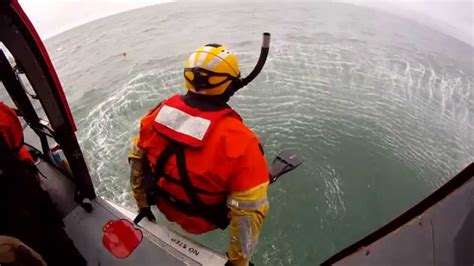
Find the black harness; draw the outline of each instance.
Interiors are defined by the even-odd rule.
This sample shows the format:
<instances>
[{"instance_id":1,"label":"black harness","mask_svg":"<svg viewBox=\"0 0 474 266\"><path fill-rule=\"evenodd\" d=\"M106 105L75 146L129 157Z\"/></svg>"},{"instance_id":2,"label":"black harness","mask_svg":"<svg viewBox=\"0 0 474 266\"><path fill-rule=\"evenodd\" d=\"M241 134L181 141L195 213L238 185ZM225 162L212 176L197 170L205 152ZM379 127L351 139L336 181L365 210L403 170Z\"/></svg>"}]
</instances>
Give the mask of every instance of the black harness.
<instances>
[{"instance_id":1,"label":"black harness","mask_svg":"<svg viewBox=\"0 0 474 266\"><path fill-rule=\"evenodd\" d=\"M226 201L212 205L204 204L197 193L212 194L223 194L208 192L194 187L189 177L187 168L186 167L185 148L184 144L170 140L170 141L157 159L153 174L146 174L144 179L148 203L151 205L156 204L156 200L163 199L167 201L179 211L187 215L202 218L224 230L229 224L228 212L229 212ZM162 177L181 186L182 186L191 202L189 203L175 198L168 192L158 187L157 184ZM176 161L181 182L179 182L164 171L167 162L172 155L176 155ZM146 169L144 172L152 173Z\"/></svg>"}]
</instances>

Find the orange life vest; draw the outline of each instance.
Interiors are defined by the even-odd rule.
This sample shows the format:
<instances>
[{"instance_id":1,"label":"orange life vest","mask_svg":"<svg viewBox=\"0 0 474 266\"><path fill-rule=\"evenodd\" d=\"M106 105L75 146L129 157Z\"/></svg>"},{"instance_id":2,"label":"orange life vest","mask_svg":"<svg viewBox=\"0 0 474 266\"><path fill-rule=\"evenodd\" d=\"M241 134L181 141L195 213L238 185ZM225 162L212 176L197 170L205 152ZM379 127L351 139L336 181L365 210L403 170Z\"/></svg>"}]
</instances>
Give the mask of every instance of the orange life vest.
<instances>
[{"instance_id":1,"label":"orange life vest","mask_svg":"<svg viewBox=\"0 0 474 266\"><path fill-rule=\"evenodd\" d=\"M244 125L239 115L230 108L217 111L203 111L189 106L182 100L182 96L176 95L163 102L141 120L140 135L138 147L145 151L153 173L157 179L156 186L161 192L156 203L161 212L171 221L178 223L187 231L191 233L203 233L218 228L225 228L228 222L226 202L230 189L245 190L253 187L269 180L248 179L236 185L231 185L232 177L239 165L241 158L245 153L245 148L250 139L256 138L255 134ZM161 157L167 152L168 156L163 164ZM200 201L203 204L196 207L196 201ZM185 159L180 159L180 150ZM185 165L185 174L181 164ZM190 193L190 188L195 193ZM217 217L208 217L213 215Z\"/></svg>"}]
</instances>

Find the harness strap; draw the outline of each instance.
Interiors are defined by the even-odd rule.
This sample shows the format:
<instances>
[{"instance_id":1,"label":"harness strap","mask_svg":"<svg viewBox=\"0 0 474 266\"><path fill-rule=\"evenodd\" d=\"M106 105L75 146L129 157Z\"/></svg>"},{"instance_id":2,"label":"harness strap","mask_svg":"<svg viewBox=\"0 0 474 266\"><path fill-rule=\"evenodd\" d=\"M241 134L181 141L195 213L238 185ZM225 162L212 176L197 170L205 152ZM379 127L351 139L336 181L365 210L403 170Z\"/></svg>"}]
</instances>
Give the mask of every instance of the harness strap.
<instances>
[{"instance_id":1,"label":"harness strap","mask_svg":"<svg viewBox=\"0 0 474 266\"><path fill-rule=\"evenodd\" d=\"M228 224L226 201L221 204L207 205L202 202L198 194L197 189L193 186L188 174L188 171L186 167L185 148L183 144L174 141L170 141L157 159L155 166L155 171L151 178L153 181L147 193L147 198L151 201L149 205L156 203L157 196L161 196L168 200L178 210L191 216L197 216L202 218L222 229L226 228ZM180 184L184 189L191 202L189 203L183 201L175 198L169 193L159 188L157 184L161 178L163 178L168 175L164 171L169 158L175 153L179 176L182 179Z\"/></svg>"},{"instance_id":2,"label":"harness strap","mask_svg":"<svg viewBox=\"0 0 474 266\"><path fill-rule=\"evenodd\" d=\"M175 144L176 150L176 158L178 170L180 176L183 183L183 186L188 196L193 204L197 207L203 209L204 204L202 202L190 180L187 169L186 164L185 154L184 147L182 144L177 143Z\"/></svg>"},{"instance_id":3,"label":"harness strap","mask_svg":"<svg viewBox=\"0 0 474 266\"><path fill-rule=\"evenodd\" d=\"M223 196L227 195L227 192L225 191L216 191L218 192L209 191L196 187L194 187L194 188L198 194L213 195L219 196ZM162 177L163 178L168 182L173 183L182 187L184 186L182 181L176 179L170 175L166 173L164 173Z\"/></svg>"},{"instance_id":4,"label":"harness strap","mask_svg":"<svg viewBox=\"0 0 474 266\"><path fill-rule=\"evenodd\" d=\"M171 156L175 153L175 148L172 141L170 141L160 155L157 160L155 164L155 174L158 178L158 179L154 181L158 181L164 174L165 167L167 162Z\"/></svg>"}]
</instances>

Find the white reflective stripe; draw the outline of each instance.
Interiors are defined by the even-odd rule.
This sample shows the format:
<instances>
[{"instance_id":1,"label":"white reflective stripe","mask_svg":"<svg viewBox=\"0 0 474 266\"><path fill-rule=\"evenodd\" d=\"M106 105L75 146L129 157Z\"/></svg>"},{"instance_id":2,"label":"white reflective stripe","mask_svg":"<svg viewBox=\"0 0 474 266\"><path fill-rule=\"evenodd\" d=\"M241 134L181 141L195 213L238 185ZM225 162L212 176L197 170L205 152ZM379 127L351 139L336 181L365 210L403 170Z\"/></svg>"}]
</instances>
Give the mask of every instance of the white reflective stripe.
<instances>
[{"instance_id":1,"label":"white reflective stripe","mask_svg":"<svg viewBox=\"0 0 474 266\"><path fill-rule=\"evenodd\" d=\"M213 49L214 49L214 47L206 46L201 52L198 60L195 66L200 67L202 67L202 65L205 59L209 54L209 51Z\"/></svg>"},{"instance_id":2,"label":"white reflective stripe","mask_svg":"<svg viewBox=\"0 0 474 266\"><path fill-rule=\"evenodd\" d=\"M194 52L189 58L189 67L191 68L195 66L195 62L196 52Z\"/></svg>"},{"instance_id":3,"label":"white reflective stripe","mask_svg":"<svg viewBox=\"0 0 474 266\"><path fill-rule=\"evenodd\" d=\"M210 125L211 121L200 117L196 117L182 111L178 109L165 105L164 105L159 112L154 121L176 131L183 134L190 136L199 140L203 139Z\"/></svg>"},{"instance_id":4,"label":"white reflective stripe","mask_svg":"<svg viewBox=\"0 0 474 266\"><path fill-rule=\"evenodd\" d=\"M229 52L225 50L225 51L220 53L215 57L208 63L207 68L208 70L213 71L215 67L216 67L218 63L222 62L230 53Z\"/></svg>"},{"instance_id":5,"label":"white reflective stripe","mask_svg":"<svg viewBox=\"0 0 474 266\"><path fill-rule=\"evenodd\" d=\"M241 250L244 258L248 258L252 255L254 246L253 243L252 231L251 222L251 218L247 216L243 216L238 218L239 228L239 234Z\"/></svg>"},{"instance_id":6,"label":"white reflective stripe","mask_svg":"<svg viewBox=\"0 0 474 266\"><path fill-rule=\"evenodd\" d=\"M228 198L227 200L227 204L230 206L241 209L258 209L264 205L268 203L268 199L266 198L256 201L238 201L231 198Z\"/></svg>"}]
</instances>

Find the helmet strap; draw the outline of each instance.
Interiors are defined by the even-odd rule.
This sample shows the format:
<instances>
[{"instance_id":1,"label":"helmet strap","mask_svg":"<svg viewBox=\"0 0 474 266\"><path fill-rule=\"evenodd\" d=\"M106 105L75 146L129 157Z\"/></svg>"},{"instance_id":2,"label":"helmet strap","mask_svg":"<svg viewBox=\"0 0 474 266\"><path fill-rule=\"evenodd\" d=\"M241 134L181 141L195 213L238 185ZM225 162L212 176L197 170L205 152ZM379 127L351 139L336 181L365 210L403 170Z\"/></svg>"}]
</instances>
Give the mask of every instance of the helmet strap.
<instances>
[{"instance_id":1,"label":"helmet strap","mask_svg":"<svg viewBox=\"0 0 474 266\"><path fill-rule=\"evenodd\" d=\"M240 74L236 77L226 73L219 73L211 71L197 67L192 68L184 68L184 77L189 83L193 85L194 89L197 91L216 88L224 84L230 80L232 81L230 87L236 80L240 80ZM225 77L225 79L215 84L210 83L209 80L212 77L217 77ZM192 80L186 76L186 72L193 72L193 80ZM206 75L201 74L205 73Z\"/></svg>"}]
</instances>

